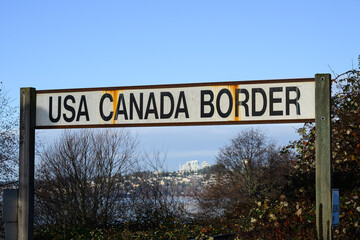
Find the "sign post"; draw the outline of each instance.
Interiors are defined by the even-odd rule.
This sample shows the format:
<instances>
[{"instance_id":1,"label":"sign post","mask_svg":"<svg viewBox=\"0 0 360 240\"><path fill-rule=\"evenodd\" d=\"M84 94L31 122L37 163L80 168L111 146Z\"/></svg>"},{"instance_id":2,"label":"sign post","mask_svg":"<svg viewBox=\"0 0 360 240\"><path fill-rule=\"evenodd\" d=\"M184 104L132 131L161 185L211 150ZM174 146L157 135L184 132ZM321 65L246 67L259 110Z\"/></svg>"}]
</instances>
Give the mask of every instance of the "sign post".
<instances>
[{"instance_id":1,"label":"sign post","mask_svg":"<svg viewBox=\"0 0 360 240\"><path fill-rule=\"evenodd\" d=\"M317 236L319 240L328 240L332 239L332 232L331 225L332 211L331 188L331 174L332 170L331 161L332 157L331 146L331 101L331 74L316 74L315 79L315 135L316 166L316 214Z\"/></svg>"},{"instance_id":2,"label":"sign post","mask_svg":"<svg viewBox=\"0 0 360 240\"><path fill-rule=\"evenodd\" d=\"M18 240L32 240L33 238L34 205L34 163L35 141L36 95L36 92L34 88L20 88L20 141L19 164L19 187L18 210Z\"/></svg>"}]
</instances>

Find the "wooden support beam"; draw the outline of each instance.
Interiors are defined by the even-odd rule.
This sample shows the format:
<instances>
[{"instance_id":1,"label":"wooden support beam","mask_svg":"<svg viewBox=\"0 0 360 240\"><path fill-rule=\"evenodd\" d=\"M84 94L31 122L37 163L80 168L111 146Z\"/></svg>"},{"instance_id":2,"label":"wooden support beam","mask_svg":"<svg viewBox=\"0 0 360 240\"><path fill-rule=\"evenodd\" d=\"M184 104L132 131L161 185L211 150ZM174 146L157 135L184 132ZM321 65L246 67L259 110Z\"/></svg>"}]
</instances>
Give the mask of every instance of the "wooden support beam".
<instances>
[{"instance_id":1,"label":"wooden support beam","mask_svg":"<svg viewBox=\"0 0 360 240\"><path fill-rule=\"evenodd\" d=\"M331 148L331 102L331 74L315 74L315 127L316 131L315 136L316 162L316 222L318 239L323 240L328 240L332 239L331 218L332 210L331 187L331 176L332 170L331 161L332 157Z\"/></svg>"},{"instance_id":2,"label":"wooden support beam","mask_svg":"<svg viewBox=\"0 0 360 240\"><path fill-rule=\"evenodd\" d=\"M33 238L34 205L34 163L35 141L36 96L36 92L34 88L20 88L20 136L19 169L19 186L18 209L18 240L32 240Z\"/></svg>"}]
</instances>

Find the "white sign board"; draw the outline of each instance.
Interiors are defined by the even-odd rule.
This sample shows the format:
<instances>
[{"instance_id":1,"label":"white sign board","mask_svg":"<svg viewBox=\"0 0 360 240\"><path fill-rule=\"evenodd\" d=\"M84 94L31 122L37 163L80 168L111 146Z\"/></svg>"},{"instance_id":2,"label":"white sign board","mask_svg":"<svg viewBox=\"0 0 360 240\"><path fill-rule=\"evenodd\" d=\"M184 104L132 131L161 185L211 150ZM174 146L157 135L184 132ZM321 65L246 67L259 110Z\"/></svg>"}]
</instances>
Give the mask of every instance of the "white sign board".
<instances>
[{"instance_id":1,"label":"white sign board","mask_svg":"<svg viewBox=\"0 0 360 240\"><path fill-rule=\"evenodd\" d=\"M292 79L288 80L278 80L235 82L192 84L146 86L83 89L49 90L36 91L36 128L110 127L155 126L193 125L238 124L244 124L292 122L309 122L315 120L315 84L314 79Z\"/></svg>"}]
</instances>

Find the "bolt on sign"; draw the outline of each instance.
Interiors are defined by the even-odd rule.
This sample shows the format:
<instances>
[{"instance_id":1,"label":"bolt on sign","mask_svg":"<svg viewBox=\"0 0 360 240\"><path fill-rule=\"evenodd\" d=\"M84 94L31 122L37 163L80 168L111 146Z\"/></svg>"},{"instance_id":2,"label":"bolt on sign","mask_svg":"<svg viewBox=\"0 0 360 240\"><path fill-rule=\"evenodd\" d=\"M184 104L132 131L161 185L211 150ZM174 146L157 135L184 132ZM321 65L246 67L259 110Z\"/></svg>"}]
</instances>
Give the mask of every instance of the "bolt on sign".
<instances>
[{"instance_id":1,"label":"bolt on sign","mask_svg":"<svg viewBox=\"0 0 360 240\"><path fill-rule=\"evenodd\" d=\"M43 128L107 127L124 126L122 127L151 126L200 125L233 124L246 124L288 122L304 122L315 121L315 83L313 78L310 79L299 79L256 81L209 83L195 84L161 85L124 87L52 90L44 90L36 91L36 128Z\"/></svg>"}]
</instances>

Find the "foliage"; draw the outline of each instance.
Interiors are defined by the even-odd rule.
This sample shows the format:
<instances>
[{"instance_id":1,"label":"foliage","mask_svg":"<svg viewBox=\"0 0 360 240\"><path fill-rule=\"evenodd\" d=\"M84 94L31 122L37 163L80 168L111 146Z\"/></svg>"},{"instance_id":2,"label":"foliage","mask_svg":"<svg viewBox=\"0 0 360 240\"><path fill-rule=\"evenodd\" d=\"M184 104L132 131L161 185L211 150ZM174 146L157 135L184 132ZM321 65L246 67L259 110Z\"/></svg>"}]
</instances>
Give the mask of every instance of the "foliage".
<instances>
[{"instance_id":1,"label":"foliage","mask_svg":"<svg viewBox=\"0 0 360 240\"><path fill-rule=\"evenodd\" d=\"M76 226L72 226L68 224L39 228L35 229L35 234L34 239L44 240L51 239L58 240L62 239L81 240L86 240L90 239L97 240L113 239L124 240L136 239L141 240L153 240L166 239L170 240L195 239L208 239L214 235L221 235L231 230L230 225L219 219L203 222L199 221L189 222L184 222L177 218L173 218L152 228L139 229L136 222L125 222L120 225L107 228L87 228Z\"/></svg>"}]
</instances>

